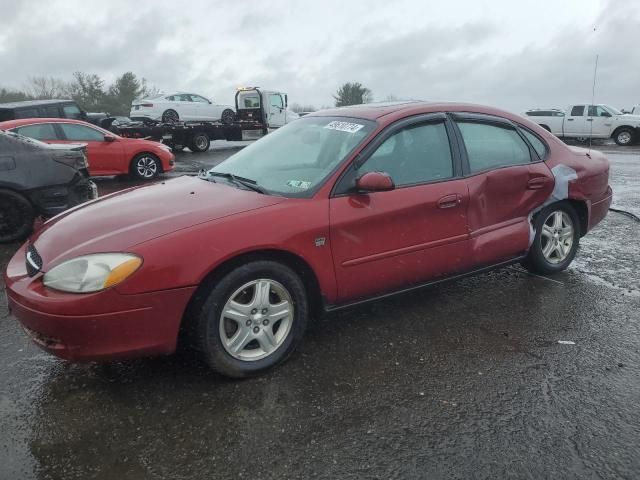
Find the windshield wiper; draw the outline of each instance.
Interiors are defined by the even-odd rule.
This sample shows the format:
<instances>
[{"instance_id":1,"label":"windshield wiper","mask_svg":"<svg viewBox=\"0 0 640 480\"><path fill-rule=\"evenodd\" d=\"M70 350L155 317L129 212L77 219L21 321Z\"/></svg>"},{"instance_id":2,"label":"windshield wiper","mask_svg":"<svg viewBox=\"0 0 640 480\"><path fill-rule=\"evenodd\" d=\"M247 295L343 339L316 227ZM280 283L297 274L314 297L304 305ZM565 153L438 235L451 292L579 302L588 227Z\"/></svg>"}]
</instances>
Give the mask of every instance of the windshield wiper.
<instances>
[{"instance_id":1,"label":"windshield wiper","mask_svg":"<svg viewBox=\"0 0 640 480\"><path fill-rule=\"evenodd\" d=\"M241 185L249 189L262 194L266 194L267 193L265 189L257 184L258 183L254 180L239 176L234 175L230 173L224 172L212 172L208 172L209 176L215 176L225 178L238 185Z\"/></svg>"}]
</instances>

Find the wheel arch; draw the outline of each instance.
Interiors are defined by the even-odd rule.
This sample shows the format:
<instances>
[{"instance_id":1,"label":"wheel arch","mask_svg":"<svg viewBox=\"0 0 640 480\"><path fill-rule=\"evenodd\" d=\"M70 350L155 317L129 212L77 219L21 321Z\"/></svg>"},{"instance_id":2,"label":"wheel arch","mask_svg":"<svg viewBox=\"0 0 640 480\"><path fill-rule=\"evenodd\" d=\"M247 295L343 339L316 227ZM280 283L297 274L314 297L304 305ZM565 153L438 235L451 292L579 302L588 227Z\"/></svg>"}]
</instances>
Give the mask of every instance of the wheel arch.
<instances>
[{"instance_id":1,"label":"wheel arch","mask_svg":"<svg viewBox=\"0 0 640 480\"><path fill-rule=\"evenodd\" d=\"M580 231L579 232L581 238L587 233L589 226L589 209L586 201L575 199L569 198L563 202L565 202L571 206L574 210L578 218Z\"/></svg>"},{"instance_id":2,"label":"wheel arch","mask_svg":"<svg viewBox=\"0 0 640 480\"><path fill-rule=\"evenodd\" d=\"M636 131L636 128L629 125L622 125L615 128L610 137L611 138L615 138L615 137L621 130L625 129L631 131L632 135L634 135Z\"/></svg>"},{"instance_id":3,"label":"wheel arch","mask_svg":"<svg viewBox=\"0 0 640 480\"><path fill-rule=\"evenodd\" d=\"M185 310L185 315L182 320L181 331L190 312L202 301L206 298L206 293L214 283L236 268L249 262L268 260L278 262L290 268L300 276L308 296L310 312L314 317L322 313L324 304L319 281L313 269L308 262L298 255L287 250L271 249L262 249L242 253L228 259L216 266L203 277L189 301Z\"/></svg>"}]
</instances>

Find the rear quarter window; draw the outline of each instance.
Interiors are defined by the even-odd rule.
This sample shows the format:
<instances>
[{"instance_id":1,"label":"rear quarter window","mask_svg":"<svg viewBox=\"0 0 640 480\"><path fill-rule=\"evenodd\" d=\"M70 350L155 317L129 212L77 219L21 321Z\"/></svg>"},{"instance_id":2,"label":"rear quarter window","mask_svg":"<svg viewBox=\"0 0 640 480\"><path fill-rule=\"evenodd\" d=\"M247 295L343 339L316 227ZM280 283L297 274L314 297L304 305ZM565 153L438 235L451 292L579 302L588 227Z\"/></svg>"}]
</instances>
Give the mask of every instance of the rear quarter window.
<instances>
[{"instance_id":1,"label":"rear quarter window","mask_svg":"<svg viewBox=\"0 0 640 480\"><path fill-rule=\"evenodd\" d=\"M521 131L533 147L537 154L540 159L545 160L547 153L547 146L539 137L528 130L521 127Z\"/></svg>"}]
</instances>

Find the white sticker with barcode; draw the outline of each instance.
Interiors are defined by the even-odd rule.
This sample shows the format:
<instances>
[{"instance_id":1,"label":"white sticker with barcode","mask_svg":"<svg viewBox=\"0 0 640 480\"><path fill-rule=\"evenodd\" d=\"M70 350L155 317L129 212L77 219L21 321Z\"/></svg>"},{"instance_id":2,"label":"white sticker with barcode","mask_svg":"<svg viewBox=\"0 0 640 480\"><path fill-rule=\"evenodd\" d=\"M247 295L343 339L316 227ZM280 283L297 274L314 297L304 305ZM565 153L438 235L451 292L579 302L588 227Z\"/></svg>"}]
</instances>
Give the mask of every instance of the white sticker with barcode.
<instances>
[{"instance_id":1,"label":"white sticker with barcode","mask_svg":"<svg viewBox=\"0 0 640 480\"><path fill-rule=\"evenodd\" d=\"M332 121L323 128L341 131L349 133L354 133L358 131L364 127L364 125L360 124L353 123L340 121Z\"/></svg>"}]
</instances>

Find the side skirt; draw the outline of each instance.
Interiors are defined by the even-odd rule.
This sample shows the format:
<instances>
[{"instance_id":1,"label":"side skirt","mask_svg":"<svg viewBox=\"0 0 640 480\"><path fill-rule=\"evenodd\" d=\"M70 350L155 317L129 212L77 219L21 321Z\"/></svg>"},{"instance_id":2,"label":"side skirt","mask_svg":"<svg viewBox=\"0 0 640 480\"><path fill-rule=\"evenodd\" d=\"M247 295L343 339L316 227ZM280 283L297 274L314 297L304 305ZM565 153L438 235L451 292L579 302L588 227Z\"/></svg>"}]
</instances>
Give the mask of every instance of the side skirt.
<instances>
[{"instance_id":1,"label":"side skirt","mask_svg":"<svg viewBox=\"0 0 640 480\"><path fill-rule=\"evenodd\" d=\"M520 262L527 256L525 255L510 260L475 269L469 272L448 277L441 278L395 291L343 304L333 305L324 305L324 311L327 313L349 308L399 295L439 284L457 280L505 267Z\"/></svg>"}]
</instances>

